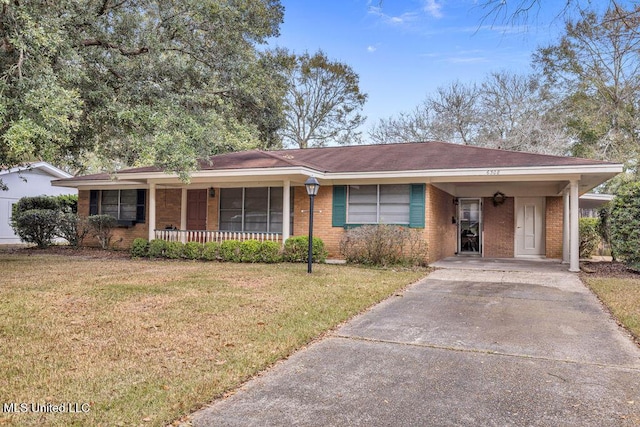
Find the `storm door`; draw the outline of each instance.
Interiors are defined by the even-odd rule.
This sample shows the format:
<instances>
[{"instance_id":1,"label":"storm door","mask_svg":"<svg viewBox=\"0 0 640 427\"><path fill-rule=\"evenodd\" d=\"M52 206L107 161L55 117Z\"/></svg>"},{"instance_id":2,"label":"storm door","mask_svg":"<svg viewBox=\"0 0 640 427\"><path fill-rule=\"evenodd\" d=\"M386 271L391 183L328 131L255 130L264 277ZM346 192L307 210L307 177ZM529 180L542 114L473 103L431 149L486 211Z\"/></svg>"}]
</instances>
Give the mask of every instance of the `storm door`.
<instances>
[{"instance_id":1,"label":"storm door","mask_svg":"<svg viewBox=\"0 0 640 427\"><path fill-rule=\"evenodd\" d=\"M459 199L458 208L458 254L481 254L482 240L481 242L482 230L481 199Z\"/></svg>"}]
</instances>

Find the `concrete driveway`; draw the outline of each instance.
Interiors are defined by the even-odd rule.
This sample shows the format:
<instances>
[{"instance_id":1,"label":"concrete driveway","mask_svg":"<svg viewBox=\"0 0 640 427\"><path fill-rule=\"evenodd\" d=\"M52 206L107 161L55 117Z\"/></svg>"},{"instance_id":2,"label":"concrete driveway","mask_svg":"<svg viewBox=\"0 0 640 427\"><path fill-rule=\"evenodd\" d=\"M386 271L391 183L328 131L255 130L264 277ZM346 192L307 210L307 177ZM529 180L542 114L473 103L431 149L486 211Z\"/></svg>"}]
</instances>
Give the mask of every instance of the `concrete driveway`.
<instances>
[{"instance_id":1,"label":"concrete driveway","mask_svg":"<svg viewBox=\"0 0 640 427\"><path fill-rule=\"evenodd\" d=\"M194 426L246 426L287 425L330 426L358 425L389 426L625 426L640 425L640 350L603 309L598 301L566 267L554 263L451 259L439 264L447 267L434 272L399 296L393 297L353 320L328 337L299 352L241 388L236 394L194 414Z\"/></svg>"}]
</instances>

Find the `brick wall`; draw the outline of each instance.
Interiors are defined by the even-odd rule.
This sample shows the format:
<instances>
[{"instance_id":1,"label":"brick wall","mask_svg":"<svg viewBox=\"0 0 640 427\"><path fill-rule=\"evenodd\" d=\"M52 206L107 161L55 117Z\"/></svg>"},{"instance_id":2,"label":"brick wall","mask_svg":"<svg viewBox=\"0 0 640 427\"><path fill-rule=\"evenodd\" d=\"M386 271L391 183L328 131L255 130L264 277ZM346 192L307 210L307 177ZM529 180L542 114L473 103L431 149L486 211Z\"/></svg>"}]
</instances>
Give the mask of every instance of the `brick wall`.
<instances>
[{"instance_id":1,"label":"brick wall","mask_svg":"<svg viewBox=\"0 0 640 427\"><path fill-rule=\"evenodd\" d=\"M339 245L345 231L343 227L332 227L332 218L333 186L320 186L319 192L314 201L314 224L313 235L322 239L328 252L330 258L340 258ZM309 196L307 195L305 187L292 187L291 189L294 193L293 210L293 235L300 236L304 236L308 235L309 223Z\"/></svg>"},{"instance_id":2,"label":"brick wall","mask_svg":"<svg viewBox=\"0 0 640 427\"><path fill-rule=\"evenodd\" d=\"M148 230L147 226L148 218L148 212L146 212L146 222L142 224L136 224L132 227L116 227L113 232L112 244L115 249L128 249L135 238L148 238ZM78 195L78 214L85 217L89 215L89 200L90 190L79 190ZM99 246L99 243L95 237L88 235L84 240L83 245L88 246Z\"/></svg>"},{"instance_id":3,"label":"brick wall","mask_svg":"<svg viewBox=\"0 0 640 427\"><path fill-rule=\"evenodd\" d=\"M425 233L428 245L429 257L429 262L433 262L443 258L455 255L457 248L457 239L456 241L457 227L451 220L456 216L456 207L454 203L454 197L432 185L426 185L425 214Z\"/></svg>"},{"instance_id":4,"label":"brick wall","mask_svg":"<svg viewBox=\"0 0 640 427\"><path fill-rule=\"evenodd\" d=\"M512 258L515 252L514 243L515 236L514 217L515 199L511 197L506 198L504 203L495 207L492 198L488 197L483 199L483 205L484 253L485 257Z\"/></svg>"},{"instance_id":5,"label":"brick wall","mask_svg":"<svg viewBox=\"0 0 640 427\"><path fill-rule=\"evenodd\" d=\"M88 190L78 190L78 205L77 207L79 216L85 217L89 215L89 207L90 199L89 201L90 191Z\"/></svg>"},{"instance_id":6,"label":"brick wall","mask_svg":"<svg viewBox=\"0 0 640 427\"><path fill-rule=\"evenodd\" d=\"M181 218L181 189L156 189L156 229L163 229L170 227L180 228Z\"/></svg>"},{"instance_id":7,"label":"brick wall","mask_svg":"<svg viewBox=\"0 0 640 427\"><path fill-rule=\"evenodd\" d=\"M546 197L546 211L545 215L546 227L546 258L562 259L563 219L563 197Z\"/></svg>"},{"instance_id":8,"label":"brick wall","mask_svg":"<svg viewBox=\"0 0 640 427\"><path fill-rule=\"evenodd\" d=\"M158 189L156 192L156 228L161 229L171 226L181 229L181 207L182 189ZM219 230L218 210L220 189L215 187L215 197L211 197L207 189L207 221L206 230Z\"/></svg>"},{"instance_id":9,"label":"brick wall","mask_svg":"<svg viewBox=\"0 0 640 427\"><path fill-rule=\"evenodd\" d=\"M432 186L427 185L426 190L425 217L425 225L424 234L429 246L429 263L445 257L454 255L456 250L456 228L451 219L455 214L455 206L453 202L453 196ZM322 238L328 251L330 257L340 258L339 246L345 231L343 227L332 227L332 203L333 189L329 186L320 187L319 193L314 202L314 236ZM294 191L294 235L308 235L308 220L309 198L304 187L296 187L291 189Z\"/></svg>"},{"instance_id":10,"label":"brick wall","mask_svg":"<svg viewBox=\"0 0 640 427\"><path fill-rule=\"evenodd\" d=\"M426 185L425 226L424 232L429 248L429 263L455 254L457 247L457 228L451 219L456 216L456 207L453 201L453 196L432 185ZM491 198L483 198L484 244L485 257L514 257L514 198L507 198L504 204L494 207ZM332 227L332 200L333 190L331 186L322 186L315 199L314 218L314 236L323 238L330 257L340 258L339 245L345 231L343 227ZM562 197L547 197L545 217L546 223L546 258L562 258L562 214L563 206ZM181 189L158 189L156 193L156 227L180 226ZM293 235L308 235L309 204L309 198L304 187L292 187L293 199ZM136 237L148 238L148 210L146 223L127 228L118 228L114 230L114 245L118 248L127 249ZM208 198L208 207L207 230L218 230L218 199L220 190L216 188L216 196ZM78 213L83 216L89 215L89 190L78 190ZM95 238L88 237L84 244L92 246L99 245Z\"/></svg>"}]
</instances>

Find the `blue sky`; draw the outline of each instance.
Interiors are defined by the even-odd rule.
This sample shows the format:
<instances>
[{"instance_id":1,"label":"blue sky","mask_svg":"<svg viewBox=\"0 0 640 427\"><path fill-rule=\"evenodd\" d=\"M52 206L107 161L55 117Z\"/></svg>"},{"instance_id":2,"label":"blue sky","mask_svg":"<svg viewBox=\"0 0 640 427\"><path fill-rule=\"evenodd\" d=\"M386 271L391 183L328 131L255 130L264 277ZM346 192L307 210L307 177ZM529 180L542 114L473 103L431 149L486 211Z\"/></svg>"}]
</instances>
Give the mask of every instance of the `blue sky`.
<instances>
[{"instance_id":1,"label":"blue sky","mask_svg":"<svg viewBox=\"0 0 640 427\"><path fill-rule=\"evenodd\" d=\"M369 97L363 112L368 118L364 131L377 121L414 108L439 87L456 80L463 82L479 82L491 71L510 70L521 72L530 72L530 58L536 47L555 41L562 30L562 21L556 17L564 1L559 1L555 8L546 2L545 9L529 18L529 27L482 23L482 19L486 12L473 0L282 0L285 15L280 37L271 41L270 45L285 47L298 53L306 51L313 53L321 49L331 58L349 64L360 76L361 88Z\"/></svg>"}]
</instances>

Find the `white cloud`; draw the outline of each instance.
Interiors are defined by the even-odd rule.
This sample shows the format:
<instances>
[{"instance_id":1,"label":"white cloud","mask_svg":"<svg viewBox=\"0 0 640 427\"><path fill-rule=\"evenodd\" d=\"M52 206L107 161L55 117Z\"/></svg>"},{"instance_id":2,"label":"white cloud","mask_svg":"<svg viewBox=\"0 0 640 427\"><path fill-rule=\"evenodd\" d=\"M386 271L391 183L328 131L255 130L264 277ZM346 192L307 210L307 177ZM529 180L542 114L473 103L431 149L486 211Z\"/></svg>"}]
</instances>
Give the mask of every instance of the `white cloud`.
<instances>
[{"instance_id":1,"label":"white cloud","mask_svg":"<svg viewBox=\"0 0 640 427\"><path fill-rule=\"evenodd\" d=\"M442 9L442 5L437 2L437 0L424 0L423 3L423 10L430 15L435 18L442 18L443 16L441 9Z\"/></svg>"},{"instance_id":2,"label":"white cloud","mask_svg":"<svg viewBox=\"0 0 640 427\"><path fill-rule=\"evenodd\" d=\"M445 59L444 62L447 62L455 64L468 64L481 63L485 63L489 62L488 58L480 56L452 56Z\"/></svg>"},{"instance_id":3,"label":"white cloud","mask_svg":"<svg viewBox=\"0 0 640 427\"><path fill-rule=\"evenodd\" d=\"M370 53L372 53L376 51L378 49L375 46L371 45L370 44L367 48L367 51Z\"/></svg>"},{"instance_id":4,"label":"white cloud","mask_svg":"<svg viewBox=\"0 0 640 427\"><path fill-rule=\"evenodd\" d=\"M406 12L400 15L396 16L387 15L383 11L381 7L377 6L369 6L368 10L368 14L378 17L381 21L387 24L392 25L398 26L406 24L413 22L418 18L418 14L414 12Z\"/></svg>"}]
</instances>

